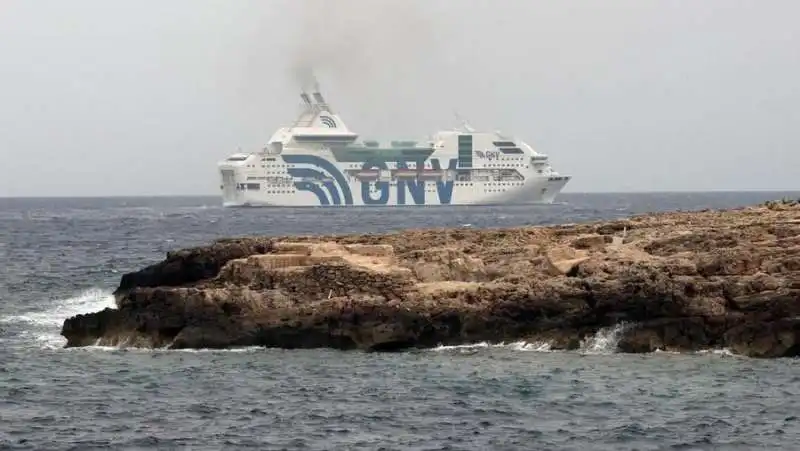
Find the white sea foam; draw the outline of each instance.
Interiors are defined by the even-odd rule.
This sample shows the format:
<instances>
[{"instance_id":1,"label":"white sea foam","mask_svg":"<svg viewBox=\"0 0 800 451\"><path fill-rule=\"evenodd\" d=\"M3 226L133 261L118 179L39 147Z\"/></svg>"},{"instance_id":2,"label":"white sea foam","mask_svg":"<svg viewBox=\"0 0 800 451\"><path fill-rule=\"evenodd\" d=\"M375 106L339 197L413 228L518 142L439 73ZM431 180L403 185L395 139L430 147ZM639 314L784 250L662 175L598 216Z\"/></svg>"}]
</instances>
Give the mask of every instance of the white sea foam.
<instances>
[{"instance_id":1,"label":"white sea foam","mask_svg":"<svg viewBox=\"0 0 800 451\"><path fill-rule=\"evenodd\" d=\"M575 351L563 351L566 352L575 352L585 355L603 355L614 354L618 352L618 344L629 324L624 322L616 325L598 330L595 334L582 340L579 349ZM466 353L476 352L481 349L500 348L518 351L554 352L550 343L544 342L534 342L518 341L510 343L497 343L481 342L470 344L446 346L441 345L429 350L438 352L445 351L460 351ZM718 349L701 350L693 353L665 351L657 348L652 354L671 355L710 355L722 357L741 357L727 349Z\"/></svg>"},{"instance_id":2,"label":"white sea foam","mask_svg":"<svg viewBox=\"0 0 800 451\"><path fill-rule=\"evenodd\" d=\"M625 323L620 323L614 326L598 330L594 335L583 340L577 352L584 354L612 354L617 352L618 343L627 326ZM520 351L549 352L553 351L551 343L545 342L534 342L518 341L510 343L498 343L494 344L486 342L482 342L462 345L442 346L438 346L432 349L434 351L473 351L484 348L503 348Z\"/></svg>"},{"instance_id":3,"label":"white sea foam","mask_svg":"<svg viewBox=\"0 0 800 451\"><path fill-rule=\"evenodd\" d=\"M44 348L62 348L66 341L60 334L61 327L65 319L78 314L88 313L116 307L113 295L109 291L96 288L92 288L81 293L76 296L64 299L57 299L43 305L42 309L15 315L11 315L0 318L0 324L24 323L30 328L20 335L24 338L29 337Z\"/></svg>"},{"instance_id":4,"label":"white sea foam","mask_svg":"<svg viewBox=\"0 0 800 451\"><path fill-rule=\"evenodd\" d=\"M513 350L522 351L549 352L551 349L551 344L544 342L535 342L518 341L510 343L496 343L480 342L472 344L456 345L447 346L441 345L431 349L433 351L467 351L476 350L484 348L505 348Z\"/></svg>"},{"instance_id":5,"label":"white sea foam","mask_svg":"<svg viewBox=\"0 0 800 451\"><path fill-rule=\"evenodd\" d=\"M720 349L711 349L698 351L696 354L709 354L717 356L728 357L736 357L740 356L725 348Z\"/></svg>"},{"instance_id":6,"label":"white sea foam","mask_svg":"<svg viewBox=\"0 0 800 451\"><path fill-rule=\"evenodd\" d=\"M721 357L742 357L741 355L733 353L732 351L726 348L722 348L720 349L708 349L690 352L666 351L662 349L656 349L652 354L675 355L709 355Z\"/></svg>"}]
</instances>

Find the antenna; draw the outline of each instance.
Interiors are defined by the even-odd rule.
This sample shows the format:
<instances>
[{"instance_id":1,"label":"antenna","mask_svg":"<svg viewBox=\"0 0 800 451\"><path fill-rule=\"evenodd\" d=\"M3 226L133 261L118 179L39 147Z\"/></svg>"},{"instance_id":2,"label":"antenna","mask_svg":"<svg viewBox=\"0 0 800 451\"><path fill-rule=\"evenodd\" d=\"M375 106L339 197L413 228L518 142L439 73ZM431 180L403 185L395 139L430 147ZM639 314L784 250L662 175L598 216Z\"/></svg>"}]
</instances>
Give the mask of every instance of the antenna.
<instances>
[{"instance_id":1,"label":"antenna","mask_svg":"<svg viewBox=\"0 0 800 451\"><path fill-rule=\"evenodd\" d=\"M471 133L475 132L474 128L465 120L467 119L462 118L456 110L452 110L456 118L456 120L460 122L465 130Z\"/></svg>"}]
</instances>

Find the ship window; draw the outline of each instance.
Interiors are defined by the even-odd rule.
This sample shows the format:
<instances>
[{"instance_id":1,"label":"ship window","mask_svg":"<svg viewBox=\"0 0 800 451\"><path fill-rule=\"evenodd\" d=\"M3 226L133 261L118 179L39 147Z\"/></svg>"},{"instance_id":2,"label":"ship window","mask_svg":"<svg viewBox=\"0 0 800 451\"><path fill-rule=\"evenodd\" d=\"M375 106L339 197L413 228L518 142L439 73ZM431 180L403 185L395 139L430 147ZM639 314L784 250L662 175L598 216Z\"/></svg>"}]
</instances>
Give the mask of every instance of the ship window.
<instances>
[{"instance_id":1,"label":"ship window","mask_svg":"<svg viewBox=\"0 0 800 451\"><path fill-rule=\"evenodd\" d=\"M249 190L259 190L260 188L260 184L258 183L247 183L246 185L246 189Z\"/></svg>"},{"instance_id":2,"label":"ship window","mask_svg":"<svg viewBox=\"0 0 800 451\"><path fill-rule=\"evenodd\" d=\"M226 160L229 161L243 161L247 159L249 157L234 156L236 157L230 157Z\"/></svg>"}]
</instances>

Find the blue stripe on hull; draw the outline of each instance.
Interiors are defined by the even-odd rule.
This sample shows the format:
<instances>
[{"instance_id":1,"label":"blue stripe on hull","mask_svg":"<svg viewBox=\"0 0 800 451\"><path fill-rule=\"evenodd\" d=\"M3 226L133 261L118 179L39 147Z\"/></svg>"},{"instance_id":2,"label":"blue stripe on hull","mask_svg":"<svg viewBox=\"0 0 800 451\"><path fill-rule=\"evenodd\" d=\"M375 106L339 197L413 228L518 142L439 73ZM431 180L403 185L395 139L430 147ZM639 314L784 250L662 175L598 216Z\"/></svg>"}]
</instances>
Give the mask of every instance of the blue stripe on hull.
<instances>
[{"instance_id":1,"label":"blue stripe on hull","mask_svg":"<svg viewBox=\"0 0 800 451\"><path fill-rule=\"evenodd\" d=\"M292 168L287 171L292 177L319 180L320 182L327 177L321 172L310 168ZM329 195L326 199L326 205L330 204L337 205L341 205L341 199L338 190L334 182L327 181L322 184L328 191ZM295 187L299 183L307 183L303 185L305 190L309 190L307 186L313 184L309 182L295 182Z\"/></svg>"},{"instance_id":2,"label":"blue stripe on hull","mask_svg":"<svg viewBox=\"0 0 800 451\"><path fill-rule=\"evenodd\" d=\"M311 192L316 195L318 199L321 206L326 206L330 205L330 201L322 188L315 184L310 182L295 182L295 185L298 190L307 191Z\"/></svg>"},{"instance_id":3,"label":"blue stripe on hull","mask_svg":"<svg viewBox=\"0 0 800 451\"><path fill-rule=\"evenodd\" d=\"M349 186L341 171L332 163L325 159L317 156L309 155L295 155L287 154L282 157L286 163L299 165L304 164L317 167L326 171L335 179L342 192L344 199L346 205L353 205L353 197ZM336 186L331 182L331 192L336 191Z\"/></svg>"}]
</instances>

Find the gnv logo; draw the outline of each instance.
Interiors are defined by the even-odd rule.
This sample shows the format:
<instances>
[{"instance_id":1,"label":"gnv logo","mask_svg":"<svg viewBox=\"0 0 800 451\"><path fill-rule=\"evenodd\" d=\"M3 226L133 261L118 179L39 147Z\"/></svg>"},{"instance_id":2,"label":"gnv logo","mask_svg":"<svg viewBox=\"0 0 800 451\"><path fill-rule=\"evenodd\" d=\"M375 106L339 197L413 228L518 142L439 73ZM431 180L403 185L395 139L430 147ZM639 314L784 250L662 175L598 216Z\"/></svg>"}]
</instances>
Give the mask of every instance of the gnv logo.
<instances>
[{"instance_id":1,"label":"gnv logo","mask_svg":"<svg viewBox=\"0 0 800 451\"><path fill-rule=\"evenodd\" d=\"M372 184L366 181L361 183L362 202L366 205L388 205L392 188L396 191L396 205L426 205L426 181L422 180L414 181L405 181L399 180L394 187L385 181L374 183L375 191L371 189ZM451 204L454 184L452 180L438 180L427 182L435 185L439 204ZM375 169L386 170L387 166L385 162L365 162L362 167L363 170ZM433 157L430 161L434 170L444 170L439 159ZM447 170L453 170L457 168L457 159L449 159ZM406 161L396 161L397 169L409 169ZM424 166L424 161L419 161L416 167Z\"/></svg>"},{"instance_id":2,"label":"gnv logo","mask_svg":"<svg viewBox=\"0 0 800 451\"><path fill-rule=\"evenodd\" d=\"M297 190L310 192L318 198L320 205L354 205L354 195L348 182L340 170L332 163L318 156L297 154L283 156L285 162L296 166L288 169L289 174L295 179L294 185ZM365 205L388 205L391 192L395 191L396 205L407 205L411 204L426 205L426 181L399 181L394 185L384 181L372 184L366 181L360 183L361 202ZM451 204L454 184L453 180L432 180L427 182L435 186L435 192L439 204ZM450 169L454 171L457 167L457 159L449 159L447 168L443 168L439 159L430 159L431 165L434 170ZM386 161L364 162L361 170L377 169L387 170ZM398 169L409 169L406 161L396 161ZM423 166L425 162L417 162L417 167Z\"/></svg>"},{"instance_id":3,"label":"gnv logo","mask_svg":"<svg viewBox=\"0 0 800 451\"><path fill-rule=\"evenodd\" d=\"M494 160L498 159L500 155L500 151L475 151L476 156L489 160Z\"/></svg>"}]
</instances>

